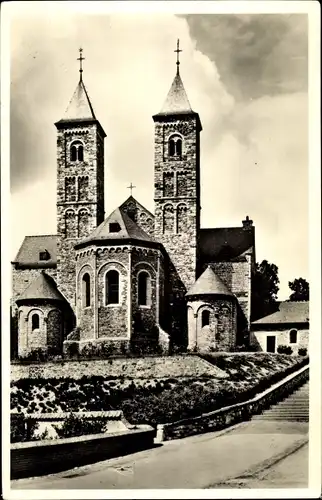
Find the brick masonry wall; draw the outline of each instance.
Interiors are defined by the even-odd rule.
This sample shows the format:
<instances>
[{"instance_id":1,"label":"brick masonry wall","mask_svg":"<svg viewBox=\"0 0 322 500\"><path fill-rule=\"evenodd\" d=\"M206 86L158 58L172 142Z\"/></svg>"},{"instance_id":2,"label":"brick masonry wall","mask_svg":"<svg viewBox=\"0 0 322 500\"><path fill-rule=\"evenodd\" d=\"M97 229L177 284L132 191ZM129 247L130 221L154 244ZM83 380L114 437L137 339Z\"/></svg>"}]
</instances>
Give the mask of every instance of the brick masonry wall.
<instances>
[{"instance_id":1,"label":"brick masonry wall","mask_svg":"<svg viewBox=\"0 0 322 500\"><path fill-rule=\"evenodd\" d=\"M189 349L194 349L195 345L199 351L228 351L233 350L236 344L237 314L236 305L235 301L216 298L210 295L208 299L191 301L188 302L189 347ZM202 314L205 309L210 312L209 325L202 327Z\"/></svg>"},{"instance_id":2,"label":"brick masonry wall","mask_svg":"<svg viewBox=\"0 0 322 500\"><path fill-rule=\"evenodd\" d=\"M184 355L180 356L155 356L140 358L114 358L103 360L73 361L59 362L50 362L39 364L11 364L11 383L23 378L60 378L71 377L76 380L84 376L123 377L134 378L155 379L173 377L194 377L211 376L221 378L226 376L225 372L195 355Z\"/></svg>"},{"instance_id":3,"label":"brick masonry wall","mask_svg":"<svg viewBox=\"0 0 322 500\"><path fill-rule=\"evenodd\" d=\"M290 344L290 337L289 333L292 328L286 328L288 329L278 330L254 331L251 332L251 345L255 347L260 351L267 352L267 336L276 336L276 348L281 345L285 345L290 346L293 350L293 354L298 354L298 349L303 348L309 349L309 329L297 329L297 344Z\"/></svg>"},{"instance_id":4,"label":"brick masonry wall","mask_svg":"<svg viewBox=\"0 0 322 500\"><path fill-rule=\"evenodd\" d=\"M76 300L75 291L75 273L74 244L88 234L104 220L104 140L101 136L97 124L85 126L72 124L70 128L58 130L57 145L57 232L58 236L57 251L57 279L59 287L74 309ZM70 146L74 140L81 140L84 145L84 161L70 162ZM77 186L80 177L88 177L88 192L80 198ZM75 196L68 195L66 191L65 178L75 179ZM74 232L67 237L66 230L66 214L68 210L73 219L69 219L68 224L73 224ZM80 236L78 226L82 212L87 214Z\"/></svg>"}]
</instances>

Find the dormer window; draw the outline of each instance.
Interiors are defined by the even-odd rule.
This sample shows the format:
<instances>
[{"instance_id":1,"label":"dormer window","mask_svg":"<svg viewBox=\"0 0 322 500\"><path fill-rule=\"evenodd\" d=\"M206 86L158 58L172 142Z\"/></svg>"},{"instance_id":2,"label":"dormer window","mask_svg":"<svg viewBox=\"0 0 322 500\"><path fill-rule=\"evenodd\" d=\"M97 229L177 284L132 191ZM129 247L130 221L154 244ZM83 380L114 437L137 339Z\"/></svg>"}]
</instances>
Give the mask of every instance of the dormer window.
<instances>
[{"instance_id":1,"label":"dormer window","mask_svg":"<svg viewBox=\"0 0 322 500\"><path fill-rule=\"evenodd\" d=\"M50 255L48 251L46 250L42 251L40 251L39 254L39 260L42 261L46 261L50 259Z\"/></svg>"},{"instance_id":2,"label":"dormer window","mask_svg":"<svg viewBox=\"0 0 322 500\"><path fill-rule=\"evenodd\" d=\"M84 157L84 149L83 145L81 141L75 141L71 144L70 151L70 161L73 162L79 161L83 161Z\"/></svg>"},{"instance_id":3,"label":"dormer window","mask_svg":"<svg viewBox=\"0 0 322 500\"><path fill-rule=\"evenodd\" d=\"M168 149L168 153L170 157L179 157L179 159L182 155L182 140L181 136L177 135L173 135L169 138Z\"/></svg>"},{"instance_id":4,"label":"dormer window","mask_svg":"<svg viewBox=\"0 0 322 500\"><path fill-rule=\"evenodd\" d=\"M109 223L109 232L112 233L118 233L121 229L121 228L118 222L114 222L116 223Z\"/></svg>"}]
</instances>

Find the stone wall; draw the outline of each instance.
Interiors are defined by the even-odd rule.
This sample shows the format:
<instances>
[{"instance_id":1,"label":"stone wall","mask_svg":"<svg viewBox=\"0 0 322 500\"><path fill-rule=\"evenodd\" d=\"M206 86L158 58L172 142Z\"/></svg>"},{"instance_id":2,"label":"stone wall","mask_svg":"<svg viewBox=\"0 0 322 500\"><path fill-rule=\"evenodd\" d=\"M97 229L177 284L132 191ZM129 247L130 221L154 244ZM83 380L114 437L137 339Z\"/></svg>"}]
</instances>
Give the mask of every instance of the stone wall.
<instances>
[{"instance_id":1,"label":"stone wall","mask_svg":"<svg viewBox=\"0 0 322 500\"><path fill-rule=\"evenodd\" d=\"M43 475L57 472L127 454L135 452L152 447L155 435L155 431L152 427L145 425L139 426L139 428L107 434L100 434L47 441L41 441L22 443L16 443L11 445L11 479L16 479L26 477Z\"/></svg>"},{"instance_id":2,"label":"stone wall","mask_svg":"<svg viewBox=\"0 0 322 500\"><path fill-rule=\"evenodd\" d=\"M36 302L33 304L23 305L19 306L18 315L19 332L18 337L18 356L25 356L34 350L41 349L53 353L61 352L62 343L64 334L64 323L61 311L54 305L49 303L40 305ZM39 314L39 328L32 330L32 318L33 314Z\"/></svg>"},{"instance_id":3,"label":"stone wall","mask_svg":"<svg viewBox=\"0 0 322 500\"><path fill-rule=\"evenodd\" d=\"M147 356L143 358L114 358L103 360L73 361L21 364L11 364L11 383L23 378L60 378L71 377L76 380L84 376L122 377L151 379L153 378L184 377L197 377L208 376L220 378L226 377L226 373L210 363L195 355L184 355L180 356Z\"/></svg>"},{"instance_id":4,"label":"stone wall","mask_svg":"<svg viewBox=\"0 0 322 500\"><path fill-rule=\"evenodd\" d=\"M185 291L195 282L197 259L197 237L200 224L200 162L199 139L200 132L197 117L184 116L179 119L170 117L160 122L155 116L155 148L154 171L155 225L155 237L162 242L170 257ZM175 133L182 137L182 155L178 157L170 156L168 146L170 136ZM171 186L167 188L166 183L167 175L171 180ZM182 181L186 184L182 188Z\"/></svg>"},{"instance_id":5,"label":"stone wall","mask_svg":"<svg viewBox=\"0 0 322 500\"><path fill-rule=\"evenodd\" d=\"M218 431L225 428L250 419L252 415L260 413L271 405L276 403L307 381L309 377L309 367L305 366L290 375L289 375L279 382L273 385L268 389L247 402L241 403L220 409L200 416L157 426L157 441L164 441L174 439L178 439L197 434L208 432Z\"/></svg>"},{"instance_id":6,"label":"stone wall","mask_svg":"<svg viewBox=\"0 0 322 500\"><path fill-rule=\"evenodd\" d=\"M236 342L237 315L236 304L235 300L221 298L214 296L210 296L199 300L189 301L188 306L189 349L197 348L198 351L206 352L207 351L229 351L235 348ZM203 311L209 311L209 325L202 326L202 317Z\"/></svg>"},{"instance_id":7,"label":"stone wall","mask_svg":"<svg viewBox=\"0 0 322 500\"><path fill-rule=\"evenodd\" d=\"M86 236L104 220L104 139L98 125L94 123L85 126L81 124L72 124L63 128L58 127L57 148L57 233L58 237L57 246L57 285L75 310L75 271L74 246L78 241ZM74 140L82 142L84 149L84 161L71 161L70 148ZM81 181L86 177L87 190L80 189Z\"/></svg>"},{"instance_id":8,"label":"stone wall","mask_svg":"<svg viewBox=\"0 0 322 500\"><path fill-rule=\"evenodd\" d=\"M250 340L252 346L256 347L258 351L267 351L267 336L275 336L276 340L276 351L278 346L282 345L286 345L291 347L294 355L297 355L300 348L309 348L309 329L297 329L297 343L290 343L290 331L293 328L287 328L283 329L255 331L252 330Z\"/></svg>"}]
</instances>

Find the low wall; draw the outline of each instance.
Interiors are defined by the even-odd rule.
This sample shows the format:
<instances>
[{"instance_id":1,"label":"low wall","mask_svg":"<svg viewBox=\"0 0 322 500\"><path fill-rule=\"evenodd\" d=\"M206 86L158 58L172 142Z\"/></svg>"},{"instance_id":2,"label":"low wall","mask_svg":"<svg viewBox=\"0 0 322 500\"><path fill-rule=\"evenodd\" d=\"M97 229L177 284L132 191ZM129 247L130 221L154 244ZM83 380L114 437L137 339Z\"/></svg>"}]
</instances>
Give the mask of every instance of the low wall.
<instances>
[{"instance_id":1,"label":"low wall","mask_svg":"<svg viewBox=\"0 0 322 500\"><path fill-rule=\"evenodd\" d=\"M250 419L252 415L260 413L266 408L280 400L308 380L309 374L309 366L305 366L286 377L281 381L271 386L270 388L248 401L227 407L199 416L157 426L157 442L181 438L196 434L220 430L224 428Z\"/></svg>"},{"instance_id":2,"label":"low wall","mask_svg":"<svg viewBox=\"0 0 322 500\"><path fill-rule=\"evenodd\" d=\"M43 475L53 473L115 457L124 455L152 447L155 435L155 429L147 425L143 426L138 429L118 432L113 434L106 435L104 434L62 439L54 441L39 441L24 443L16 443L11 445L11 479Z\"/></svg>"},{"instance_id":3,"label":"low wall","mask_svg":"<svg viewBox=\"0 0 322 500\"><path fill-rule=\"evenodd\" d=\"M90 376L119 377L123 376L129 378L147 378L196 377L208 376L222 378L227 376L225 372L208 362L195 355L183 355L179 356L165 356L137 358L115 358L100 360L62 361L56 362L17 364L11 364L11 381L14 382L22 378L64 378L71 377L76 380L85 375Z\"/></svg>"}]
</instances>

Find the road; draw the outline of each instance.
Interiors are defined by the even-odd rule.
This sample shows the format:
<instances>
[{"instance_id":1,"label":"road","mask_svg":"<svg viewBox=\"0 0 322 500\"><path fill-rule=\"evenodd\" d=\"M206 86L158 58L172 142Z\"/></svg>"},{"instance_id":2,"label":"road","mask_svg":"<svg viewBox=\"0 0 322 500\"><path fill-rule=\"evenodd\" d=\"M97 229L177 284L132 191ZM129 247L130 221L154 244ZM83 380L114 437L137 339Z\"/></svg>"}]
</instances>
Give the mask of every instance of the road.
<instances>
[{"instance_id":1,"label":"road","mask_svg":"<svg viewBox=\"0 0 322 500\"><path fill-rule=\"evenodd\" d=\"M17 480L11 482L11 488L16 489L129 489L206 488L260 488L287 487L308 488L308 422L267 421L253 420L238 425L225 431L205 434L163 443L155 448L64 472L42 477Z\"/></svg>"}]
</instances>

